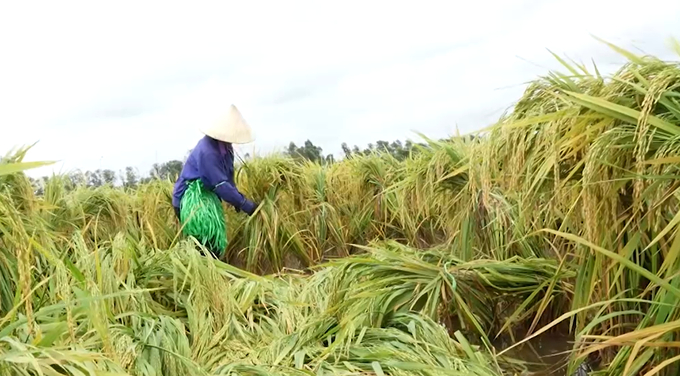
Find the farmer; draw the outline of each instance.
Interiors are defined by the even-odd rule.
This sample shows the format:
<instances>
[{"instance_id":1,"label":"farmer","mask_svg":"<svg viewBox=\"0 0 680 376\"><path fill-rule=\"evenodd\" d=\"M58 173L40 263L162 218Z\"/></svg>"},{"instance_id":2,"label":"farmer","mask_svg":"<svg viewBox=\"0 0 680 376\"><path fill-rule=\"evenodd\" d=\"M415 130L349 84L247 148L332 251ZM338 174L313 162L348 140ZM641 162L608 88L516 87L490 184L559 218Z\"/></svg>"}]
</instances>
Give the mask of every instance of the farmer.
<instances>
[{"instance_id":1,"label":"farmer","mask_svg":"<svg viewBox=\"0 0 680 376\"><path fill-rule=\"evenodd\" d=\"M242 211L251 216L258 206L239 192L234 183L234 155L232 145L253 142L251 130L236 107L231 105L228 114L215 122L199 127L204 136L191 152L174 187L172 205L186 235L192 236L217 257L221 257L227 246L225 219L220 199L234 207L237 212Z\"/></svg>"}]
</instances>

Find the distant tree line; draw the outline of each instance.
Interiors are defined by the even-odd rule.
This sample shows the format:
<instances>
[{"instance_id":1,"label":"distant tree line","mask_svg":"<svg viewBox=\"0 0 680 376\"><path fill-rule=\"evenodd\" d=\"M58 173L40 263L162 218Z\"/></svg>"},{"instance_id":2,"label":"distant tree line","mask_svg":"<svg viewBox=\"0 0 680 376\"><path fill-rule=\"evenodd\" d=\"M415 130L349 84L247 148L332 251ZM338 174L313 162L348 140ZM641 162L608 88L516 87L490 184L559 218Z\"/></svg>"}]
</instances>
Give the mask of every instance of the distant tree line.
<instances>
[{"instance_id":1,"label":"distant tree line","mask_svg":"<svg viewBox=\"0 0 680 376\"><path fill-rule=\"evenodd\" d=\"M416 144L409 140L404 143L398 140L392 142L382 141L378 141L374 144L370 142L365 149L361 149L356 145L351 148L345 143L341 145L344 158L349 158L356 156L368 155L372 153L378 152L391 154L396 160L404 160L412 153L416 151L416 146L426 147L425 143L418 143ZM313 144L310 140L306 140L302 146L298 146L292 141L284 153L296 159L307 160L320 163L334 163L334 158L333 154L324 155L322 148Z\"/></svg>"},{"instance_id":2,"label":"distant tree line","mask_svg":"<svg viewBox=\"0 0 680 376\"><path fill-rule=\"evenodd\" d=\"M341 148L345 158L350 158L353 156L363 156L378 152L391 154L397 160L402 161L418 151L418 147L427 147L426 143L414 143L408 140L403 143L398 140L390 142L380 140L375 143L368 143L367 148L361 149L356 145L350 148L346 143L342 143ZM303 160L308 160L320 163L334 163L334 157L332 154L324 155L321 147L315 145L308 139L302 146L298 146L293 142L290 143L285 153L291 157ZM461 138L472 140L478 138L475 136L465 136ZM438 141L443 141L443 138Z\"/></svg>"},{"instance_id":3,"label":"distant tree line","mask_svg":"<svg viewBox=\"0 0 680 376\"><path fill-rule=\"evenodd\" d=\"M176 180L181 172L184 162L179 160L173 160L166 162L153 164L147 175L141 175L136 168L128 167L118 172L108 169L99 169L92 171L76 171L67 175L69 190L79 186L84 186L94 188L107 185L114 186L122 186L126 188L134 188L141 184L147 183L153 180ZM378 141L374 144L370 142L366 148L361 149L356 145L350 148L346 143L342 143L342 149L345 159L354 156L362 156L377 152L388 153L398 160L404 160L412 153L416 152L418 147L426 147L425 143L414 143L410 141L402 142L398 140L392 142ZM283 154L301 161L310 161L322 164L334 163L336 158L331 154L325 154L320 146L314 145L310 140L306 140L300 147L291 141ZM36 179L30 178L37 193L42 194L47 177ZM246 153L245 157L246 161L250 156Z\"/></svg>"}]
</instances>

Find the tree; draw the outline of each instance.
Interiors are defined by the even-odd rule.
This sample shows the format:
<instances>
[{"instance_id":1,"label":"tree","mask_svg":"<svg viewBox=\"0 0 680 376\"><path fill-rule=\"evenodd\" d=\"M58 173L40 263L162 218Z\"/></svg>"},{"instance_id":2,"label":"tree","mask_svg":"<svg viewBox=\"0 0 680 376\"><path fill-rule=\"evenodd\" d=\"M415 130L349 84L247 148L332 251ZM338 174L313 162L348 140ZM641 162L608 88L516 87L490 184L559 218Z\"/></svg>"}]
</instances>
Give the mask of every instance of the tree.
<instances>
[{"instance_id":1,"label":"tree","mask_svg":"<svg viewBox=\"0 0 680 376\"><path fill-rule=\"evenodd\" d=\"M103 181L101 176L99 172L101 170L97 170L93 172L88 170L85 174L86 183L88 187L99 187L103 185Z\"/></svg>"},{"instance_id":2,"label":"tree","mask_svg":"<svg viewBox=\"0 0 680 376\"><path fill-rule=\"evenodd\" d=\"M125 174L121 178L123 186L127 188L136 188L139 182L139 177L136 170L132 167L129 166L125 168Z\"/></svg>"},{"instance_id":3,"label":"tree","mask_svg":"<svg viewBox=\"0 0 680 376\"><path fill-rule=\"evenodd\" d=\"M346 158L348 158L354 155L359 156L377 152L378 153L385 153L389 154L397 160L401 161L409 157L409 155L416 151L416 146L427 146L421 143L415 144L408 140L404 143L398 140L391 142L381 140L374 143L369 143L366 148L362 151L356 144L351 150L345 142L341 145Z\"/></svg>"},{"instance_id":4,"label":"tree","mask_svg":"<svg viewBox=\"0 0 680 376\"><path fill-rule=\"evenodd\" d=\"M345 158L347 158L351 157L352 152L351 150L345 142L343 142L341 146L344 154Z\"/></svg>"},{"instance_id":5,"label":"tree","mask_svg":"<svg viewBox=\"0 0 680 376\"><path fill-rule=\"evenodd\" d=\"M45 186L46 180L47 182L47 177L44 177L36 179L31 177L27 177L33 189L35 195L40 196L44 195Z\"/></svg>"},{"instance_id":6,"label":"tree","mask_svg":"<svg viewBox=\"0 0 680 376\"><path fill-rule=\"evenodd\" d=\"M117 178L116 174L114 171L106 169L104 170L98 169L94 171L87 171L85 174L85 184L89 187L100 187L104 185L115 185Z\"/></svg>"},{"instance_id":7,"label":"tree","mask_svg":"<svg viewBox=\"0 0 680 376\"><path fill-rule=\"evenodd\" d=\"M111 170L107 169L104 170L100 172L103 183L107 185L115 185L117 178L115 172Z\"/></svg>"},{"instance_id":8,"label":"tree","mask_svg":"<svg viewBox=\"0 0 680 376\"><path fill-rule=\"evenodd\" d=\"M150 174L153 178L164 180L176 180L179 176L182 170L183 166L183 162L178 160L174 160L159 164L155 163L152 167Z\"/></svg>"},{"instance_id":9,"label":"tree","mask_svg":"<svg viewBox=\"0 0 680 376\"><path fill-rule=\"evenodd\" d=\"M309 140L306 140L303 147L298 147L294 142L290 142L286 154L296 159L304 159L318 163L322 163L328 159L324 156L322 148L315 145Z\"/></svg>"},{"instance_id":10,"label":"tree","mask_svg":"<svg viewBox=\"0 0 680 376\"><path fill-rule=\"evenodd\" d=\"M87 185L87 179L85 174L84 174L80 171L74 171L68 175L68 179L72 188L74 188L80 186Z\"/></svg>"}]
</instances>

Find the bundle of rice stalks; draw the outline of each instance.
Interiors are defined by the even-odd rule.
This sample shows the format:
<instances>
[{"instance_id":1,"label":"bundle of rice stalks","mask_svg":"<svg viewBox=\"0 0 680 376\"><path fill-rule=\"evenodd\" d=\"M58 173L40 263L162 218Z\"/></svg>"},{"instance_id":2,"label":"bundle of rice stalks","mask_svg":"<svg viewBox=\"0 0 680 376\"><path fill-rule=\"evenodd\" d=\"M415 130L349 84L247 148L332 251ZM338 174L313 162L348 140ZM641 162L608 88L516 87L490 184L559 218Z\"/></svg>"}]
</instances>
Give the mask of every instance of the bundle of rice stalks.
<instances>
[{"instance_id":1,"label":"bundle of rice stalks","mask_svg":"<svg viewBox=\"0 0 680 376\"><path fill-rule=\"evenodd\" d=\"M311 243L310 254L310 261L314 264L318 264L328 255L336 256L341 255L348 255L348 250L344 247L336 247L340 244L345 244L343 230L343 224L340 214L330 202L329 195L329 170L321 165L310 163L304 169L305 185L299 193L305 202L306 210L295 212L296 227L301 228L308 227L301 234L304 238L308 239L307 244Z\"/></svg>"},{"instance_id":2,"label":"bundle of rice stalks","mask_svg":"<svg viewBox=\"0 0 680 376\"><path fill-rule=\"evenodd\" d=\"M561 266L555 261L539 259L479 260L464 262L454 256L445 248L432 249L428 251L415 250L393 242L388 242L366 249L370 255L352 257L327 263L341 273L337 283L330 292L332 299L331 308L340 322L339 337L350 337L363 327L380 327L396 313L419 312L434 320L445 322L451 332L461 329L472 335L478 335L487 346L491 346L489 336L515 325L534 328L545 313L551 319L556 314L548 308L555 309L556 302L563 302L571 291L569 280L575 276L574 272ZM515 312L508 314L502 302L519 302ZM505 317L501 316L501 311L506 311Z\"/></svg>"},{"instance_id":3,"label":"bundle of rice stalks","mask_svg":"<svg viewBox=\"0 0 680 376\"><path fill-rule=\"evenodd\" d=\"M70 207L69 211L76 216L73 220L77 224L80 231L86 233L88 241L95 243L100 240L108 241L114 238L117 233L126 229L131 207L131 198L122 191L106 186L93 189L83 187L79 187L70 193L67 200Z\"/></svg>"},{"instance_id":4,"label":"bundle of rice stalks","mask_svg":"<svg viewBox=\"0 0 680 376\"><path fill-rule=\"evenodd\" d=\"M37 201L34 194L34 190L33 186L26 175L22 171L48 164L47 163L35 162L22 162L31 146L8 152L4 157L0 158L0 190L8 193L12 199L16 208L26 214L30 214L36 210Z\"/></svg>"},{"instance_id":5,"label":"bundle of rice stalks","mask_svg":"<svg viewBox=\"0 0 680 376\"><path fill-rule=\"evenodd\" d=\"M357 165L350 160L342 163L334 164L329 167L325 167L327 181L325 191L325 196L328 203L333 209L338 218L337 227L330 229L339 233L340 244L335 244L344 256L353 252L352 244L363 244L377 235L373 226L374 216L374 191L366 189L363 181L357 177Z\"/></svg>"},{"instance_id":6,"label":"bundle of rice stalks","mask_svg":"<svg viewBox=\"0 0 680 376\"><path fill-rule=\"evenodd\" d=\"M134 196L132 211L135 221L129 218L126 231L131 234L139 233L139 240L145 244L151 244L157 249L168 249L178 240L180 232L180 227L172 205L172 192L173 186L162 181L155 181L141 186L133 192Z\"/></svg>"},{"instance_id":7,"label":"bundle of rice stalks","mask_svg":"<svg viewBox=\"0 0 680 376\"><path fill-rule=\"evenodd\" d=\"M287 205L285 201L274 192L266 195L255 215L240 221L231 216L229 220L235 227L231 236L236 240L229 247L228 260L237 265L243 265L246 269L256 271L263 274L282 271L286 265L291 265L291 261L295 260L297 267L306 267L310 265L312 259L317 258L311 243L301 236L301 230L295 224L293 208Z\"/></svg>"},{"instance_id":8,"label":"bundle of rice stalks","mask_svg":"<svg viewBox=\"0 0 680 376\"><path fill-rule=\"evenodd\" d=\"M263 201L267 195L284 194L289 194L293 192L298 192L303 185L301 174L301 167L293 159L275 155L265 158L254 158L241 164L238 168L235 174L235 181L240 190L255 201ZM291 199L294 199L294 195L291 195Z\"/></svg>"},{"instance_id":9,"label":"bundle of rice stalks","mask_svg":"<svg viewBox=\"0 0 680 376\"><path fill-rule=\"evenodd\" d=\"M419 147L418 152L410 158L405 160L398 168L400 178L385 190L395 196L394 204L391 209L396 217L395 225L403 231L410 245L423 246L443 243L452 238L446 235L445 229L458 225L450 223L451 218L449 214L459 203L458 197L467 184L467 145L457 139L445 142L438 142L430 140L423 136L428 143L428 147Z\"/></svg>"},{"instance_id":10,"label":"bundle of rice stalks","mask_svg":"<svg viewBox=\"0 0 680 376\"><path fill-rule=\"evenodd\" d=\"M54 347L47 343L43 343L38 346L27 344L11 336L0 336L0 372L4 375L20 375L24 376L35 375L57 375L80 376L91 375L93 371L99 373L104 372L111 376L130 376L124 369L100 353L79 349L72 349L65 347Z\"/></svg>"},{"instance_id":11,"label":"bundle of rice stalks","mask_svg":"<svg viewBox=\"0 0 680 376\"><path fill-rule=\"evenodd\" d=\"M267 350L276 352L257 352L258 356L239 361L233 361L216 369L214 374L223 375L275 374L288 375L311 372L336 375L341 374L368 373L399 375L500 375L501 371L492 359L468 344L462 336L458 336L458 341L451 339L443 328L432 321L421 316L405 314L394 318L394 326L389 328L369 328L353 339L346 351L329 353L321 341L315 343L299 342L295 336L290 336L284 347L267 346Z\"/></svg>"}]
</instances>

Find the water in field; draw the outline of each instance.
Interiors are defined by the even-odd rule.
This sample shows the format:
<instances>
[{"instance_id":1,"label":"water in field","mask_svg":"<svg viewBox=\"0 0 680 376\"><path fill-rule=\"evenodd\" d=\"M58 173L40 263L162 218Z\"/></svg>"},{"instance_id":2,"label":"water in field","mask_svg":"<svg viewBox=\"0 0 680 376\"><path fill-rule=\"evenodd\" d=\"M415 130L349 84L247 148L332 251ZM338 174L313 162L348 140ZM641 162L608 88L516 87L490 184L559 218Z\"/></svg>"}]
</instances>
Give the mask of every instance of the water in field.
<instances>
[{"instance_id":1,"label":"water in field","mask_svg":"<svg viewBox=\"0 0 680 376\"><path fill-rule=\"evenodd\" d=\"M568 353L572 347L572 337L558 332L559 333L547 333L537 337L526 343L510 350L506 354L511 357L527 363L526 365L530 372L525 375L542 376L559 376L566 375L566 369L568 357ZM512 344L506 339L500 339L494 344L499 352L509 347Z\"/></svg>"}]
</instances>

